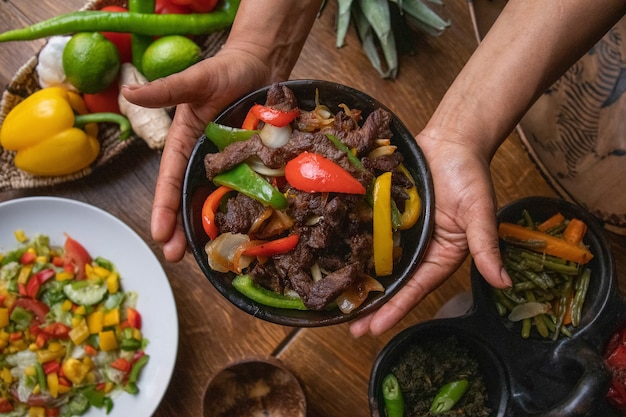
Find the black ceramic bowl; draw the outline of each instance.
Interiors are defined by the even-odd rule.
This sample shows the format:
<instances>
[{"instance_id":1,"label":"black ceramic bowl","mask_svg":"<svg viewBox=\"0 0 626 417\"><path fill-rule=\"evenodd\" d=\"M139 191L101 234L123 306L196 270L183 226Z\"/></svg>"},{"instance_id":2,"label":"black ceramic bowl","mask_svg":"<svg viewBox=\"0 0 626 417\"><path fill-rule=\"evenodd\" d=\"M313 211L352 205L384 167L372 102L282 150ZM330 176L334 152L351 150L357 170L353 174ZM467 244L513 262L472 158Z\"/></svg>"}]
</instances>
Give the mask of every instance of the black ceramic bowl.
<instances>
[{"instance_id":1,"label":"black ceramic bowl","mask_svg":"<svg viewBox=\"0 0 626 417\"><path fill-rule=\"evenodd\" d=\"M423 258L432 233L434 204L432 179L425 159L413 136L397 117L393 116L391 128L393 134L392 142L404 156L404 163L414 178L422 204L420 217L416 225L402 234L403 255L400 261L396 264L392 275L379 279L386 288L384 293L373 294L357 309L346 315L337 309L318 311L302 311L272 308L252 301L235 290L231 283L233 275L213 271L209 266L204 248L209 239L203 230L201 223L201 210L204 200L214 187L206 178L203 162L205 154L217 152L216 147L204 136L200 138L192 153L185 176L183 188L183 220L188 243L202 271L219 292L237 307L254 316L278 324L299 327L312 327L336 324L356 318L377 309L402 287ZM329 107L331 111L338 112L340 104L345 104L351 108L360 109L365 119L373 110L380 108L389 109L368 95L349 87L325 81L311 80L295 80L282 83L295 92L300 109L314 110L316 93L320 103ZM265 103L268 86L242 98L230 106L215 121L229 126L241 126L250 107L256 103Z\"/></svg>"},{"instance_id":2,"label":"black ceramic bowl","mask_svg":"<svg viewBox=\"0 0 626 417\"><path fill-rule=\"evenodd\" d=\"M392 339L379 355L372 371L369 394L372 416L382 416L380 385L382 372L386 371L408 345L438 334L454 334L467 341L476 353L487 381L495 380L497 386L488 386L492 409L497 411L494 417L515 416L568 417L593 415L606 417L619 415L605 400L610 376L601 356L612 334L626 319L626 304L617 291L615 265L610 245L598 220L581 207L558 198L542 197L529 197L514 202L502 208L498 213L498 221L515 222L521 218L523 210L527 210L534 219L545 219L559 210L567 218L575 217L587 222L588 229L584 242L595 256L588 265L593 274L579 328L569 328L572 338L562 337L555 341L534 335L526 339L522 337L519 325L498 314L490 287L473 265L471 273L473 300L473 308L462 317L428 321L409 328Z\"/></svg>"}]
</instances>

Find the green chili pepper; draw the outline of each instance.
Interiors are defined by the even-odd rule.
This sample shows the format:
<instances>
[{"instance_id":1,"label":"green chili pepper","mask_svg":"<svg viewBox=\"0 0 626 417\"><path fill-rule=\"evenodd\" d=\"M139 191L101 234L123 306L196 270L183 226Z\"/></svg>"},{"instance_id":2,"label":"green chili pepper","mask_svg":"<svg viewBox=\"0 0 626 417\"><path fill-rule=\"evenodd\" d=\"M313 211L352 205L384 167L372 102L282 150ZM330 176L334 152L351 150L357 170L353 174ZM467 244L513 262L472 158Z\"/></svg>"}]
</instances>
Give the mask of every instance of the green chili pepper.
<instances>
[{"instance_id":1,"label":"green chili pepper","mask_svg":"<svg viewBox=\"0 0 626 417\"><path fill-rule=\"evenodd\" d=\"M215 123L216 122L210 122L205 129L205 134L209 140L211 140L217 147L221 151L233 142L247 140L255 134L259 132L258 130L254 130L240 129Z\"/></svg>"},{"instance_id":2,"label":"green chili pepper","mask_svg":"<svg viewBox=\"0 0 626 417\"><path fill-rule=\"evenodd\" d=\"M232 25L241 0L224 0L220 6L210 13L170 14L153 14L130 12L125 13L88 10L62 14L26 27L5 32L0 34L0 42L33 40L56 35L63 35L80 32L121 32L153 36L176 35L201 35L228 28Z\"/></svg>"},{"instance_id":3,"label":"green chili pepper","mask_svg":"<svg viewBox=\"0 0 626 417\"><path fill-rule=\"evenodd\" d=\"M136 383L139 377L140 373L144 366L148 363L149 357L149 355L143 355L134 363L129 374L128 379L128 383L132 383L132 384Z\"/></svg>"},{"instance_id":4,"label":"green chili pepper","mask_svg":"<svg viewBox=\"0 0 626 417\"><path fill-rule=\"evenodd\" d=\"M250 299L264 305L277 308L301 310L307 310L301 298L285 296L264 288L254 283L249 275L239 275L234 278L232 282L234 288Z\"/></svg>"},{"instance_id":5,"label":"green chili pepper","mask_svg":"<svg viewBox=\"0 0 626 417\"><path fill-rule=\"evenodd\" d=\"M286 197L261 176L254 171L245 163L242 163L229 170L221 173L213 178L213 182L217 185L224 185L259 201L263 204L281 210L286 208L288 203Z\"/></svg>"},{"instance_id":6,"label":"green chili pepper","mask_svg":"<svg viewBox=\"0 0 626 417\"><path fill-rule=\"evenodd\" d=\"M333 143L335 147L342 151L346 153L349 160L354 166L362 170L364 167L362 163L354 154L340 139L335 136L331 134L326 134L326 137Z\"/></svg>"},{"instance_id":7,"label":"green chili pepper","mask_svg":"<svg viewBox=\"0 0 626 417\"><path fill-rule=\"evenodd\" d=\"M402 417L404 414L404 401L401 389L400 388L398 380L394 374L390 373L383 378L382 386L383 396L387 417Z\"/></svg>"},{"instance_id":8,"label":"green chili pepper","mask_svg":"<svg viewBox=\"0 0 626 417\"><path fill-rule=\"evenodd\" d=\"M443 386L436 395L432 403L429 412L434 415L443 413L449 411L461 398L467 390L469 384L467 380L463 379L461 380L453 381Z\"/></svg>"},{"instance_id":9,"label":"green chili pepper","mask_svg":"<svg viewBox=\"0 0 626 417\"><path fill-rule=\"evenodd\" d=\"M152 42L154 37L137 34L131 34L132 64L141 72L143 72L141 63L145 51ZM155 13L155 0L128 0L128 11L131 12L151 14Z\"/></svg>"}]
</instances>

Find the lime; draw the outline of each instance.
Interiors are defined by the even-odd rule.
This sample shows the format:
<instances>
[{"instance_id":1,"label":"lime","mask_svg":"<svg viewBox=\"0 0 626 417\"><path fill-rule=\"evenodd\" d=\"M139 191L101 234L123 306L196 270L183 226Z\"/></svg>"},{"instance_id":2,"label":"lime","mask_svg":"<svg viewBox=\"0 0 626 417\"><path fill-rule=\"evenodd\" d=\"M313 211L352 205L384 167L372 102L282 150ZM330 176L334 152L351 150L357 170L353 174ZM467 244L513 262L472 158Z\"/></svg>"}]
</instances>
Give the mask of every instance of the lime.
<instances>
[{"instance_id":1,"label":"lime","mask_svg":"<svg viewBox=\"0 0 626 417\"><path fill-rule=\"evenodd\" d=\"M156 40L148 46L143 55L141 63L143 75L150 81L170 75L181 71L198 62L202 59L201 49L194 41L184 36L178 35L171 35L162 37Z\"/></svg>"},{"instance_id":2,"label":"lime","mask_svg":"<svg viewBox=\"0 0 626 417\"><path fill-rule=\"evenodd\" d=\"M119 72L120 64L119 54L115 45L98 32L84 32L73 35L63 50L63 67L67 80L82 93L94 94L105 90L116 78Z\"/></svg>"}]
</instances>

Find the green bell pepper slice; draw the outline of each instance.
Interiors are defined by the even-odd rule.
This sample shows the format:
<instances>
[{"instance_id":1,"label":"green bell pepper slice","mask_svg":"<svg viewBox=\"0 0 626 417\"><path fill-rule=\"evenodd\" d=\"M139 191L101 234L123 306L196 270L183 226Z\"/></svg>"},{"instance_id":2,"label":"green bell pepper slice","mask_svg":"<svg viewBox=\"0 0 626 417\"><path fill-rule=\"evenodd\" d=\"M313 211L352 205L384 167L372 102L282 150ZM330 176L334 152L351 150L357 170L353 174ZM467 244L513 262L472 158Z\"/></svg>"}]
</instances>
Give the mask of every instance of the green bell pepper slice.
<instances>
[{"instance_id":1,"label":"green bell pepper slice","mask_svg":"<svg viewBox=\"0 0 626 417\"><path fill-rule=\"evenodd\" d=\"M220 152L229 145L235 142L248 140L250 138L255 134L260 132L257 130L251 130L234 128L229 126L222 125L214 122L210 122L205 129L205 136L215 144Z\"/></svg>"},{"instance_id":2,"label":"green bell pepper slice","mask_svg":"<svg viewBox=\"0 0 626 417\"><path fill-rule=\"evenodd\" d=\"M260 175L253 170L245 163L241 163L230 170L221 173L214 177L213 182L217 185L224 185L239 192L259 201L266 206L270 206L279 210L283 210L287 208L288 203L285 196Z\"/></svg>"}]
</instances>

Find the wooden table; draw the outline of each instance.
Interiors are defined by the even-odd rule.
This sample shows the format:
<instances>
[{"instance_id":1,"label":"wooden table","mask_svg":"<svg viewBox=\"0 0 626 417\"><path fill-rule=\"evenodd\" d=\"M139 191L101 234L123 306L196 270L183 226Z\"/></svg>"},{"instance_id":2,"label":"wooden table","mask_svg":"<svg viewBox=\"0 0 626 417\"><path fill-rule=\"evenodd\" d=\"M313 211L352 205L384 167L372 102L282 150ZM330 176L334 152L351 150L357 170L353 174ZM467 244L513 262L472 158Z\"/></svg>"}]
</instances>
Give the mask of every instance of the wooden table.
<instances>
[{"instance_id":1,"label":"wooden table","mask_svg":"<svg viewBox=\"0 0 626 417\"><path fill-rule=\"evenodd\" d=\"M376 356L389 339L406 327L432 318L446 300L469 288L469 260L445 283L398 325L380 337L351 338L347 324L311 329L293 329L264 322L247 315L223 299L202 274L191 254L175 265L164 261L159 245L152 241L149 230L150 211L160 155L138 142L105 168L82 180L49 188L5 191L0 193L0 201L35 195L53 195L83 201L108 211L126 223L144 239L162 262L171 284L177 306L180 331L178 356L171 383L155 416L200 416L203 390L210 376L230 362L253 356L273 355L283 361L299 378L306 391L309 417L369 416L367 396L369 372ZM325 79L346 84L366 92L389 106L415 134L423 127L444 93L477 45L466 1L448 0L443 13L451 20L451 28L437 39L416 33L414 54L401 56L399 76L394 80L383 80L370 65L353 30L349 30L346 47L336 50L334 26L336 14L336 3L331 0L315 25L291 78ZM496 154L492 166L499 205L528 195L556 195L529 159L517 136L514 132ZM0 3L0 31L23 26L63 12L79 9L84 4L82 0L47 1L5 0ZM40 41L0 44L0 85L5 86L19 67L41 48L44 42ZM610 234L616 254L625 254L626 238ZM626 259L617 259L621 287L626 283Z\"/></svg>"}]
</instances>

